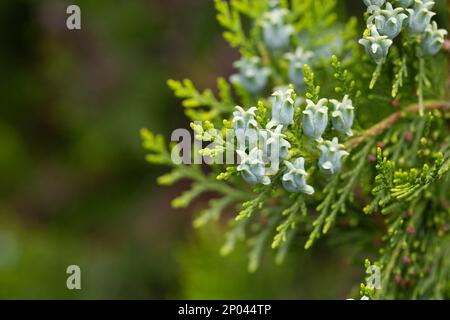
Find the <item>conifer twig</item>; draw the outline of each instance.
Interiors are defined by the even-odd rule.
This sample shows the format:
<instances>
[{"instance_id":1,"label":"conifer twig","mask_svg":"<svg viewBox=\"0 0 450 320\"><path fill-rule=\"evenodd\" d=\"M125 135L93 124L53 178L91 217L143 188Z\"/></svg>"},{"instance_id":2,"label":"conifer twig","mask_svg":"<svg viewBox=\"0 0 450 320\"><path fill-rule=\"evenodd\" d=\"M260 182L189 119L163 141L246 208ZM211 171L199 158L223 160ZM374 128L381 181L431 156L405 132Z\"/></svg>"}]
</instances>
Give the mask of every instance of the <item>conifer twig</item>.
<instances>
[{"instance_id":1,"label":"conifer twig","mask_svg":"<svg viewBox=\"0 0 450 320\"><path fill-rule=\"evenodd\" d=\"M394 113L382 121L367 130L363 135L355 137L355 138L347 142L347 146L353 149L357 147L361 143L373 137L377 136L383 132L394 124L399 121L403 118L409 113L420 113L420 108L419 104L413 104L402 110L398 112ZM438 109L446 110L450 110L450 101L430 101L424 103L424 111L428 111Z\"/></svg>"}]
</instances>

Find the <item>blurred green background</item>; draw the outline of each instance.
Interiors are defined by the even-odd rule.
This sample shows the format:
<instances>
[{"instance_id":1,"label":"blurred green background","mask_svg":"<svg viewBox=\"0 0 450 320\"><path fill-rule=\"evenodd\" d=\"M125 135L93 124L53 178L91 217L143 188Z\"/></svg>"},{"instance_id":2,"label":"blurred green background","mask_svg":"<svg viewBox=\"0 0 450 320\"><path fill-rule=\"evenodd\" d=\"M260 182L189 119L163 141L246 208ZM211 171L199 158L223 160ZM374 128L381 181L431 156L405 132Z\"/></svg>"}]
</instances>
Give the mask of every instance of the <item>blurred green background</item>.
<instances>
[{"instance_id":1,"label":"blurred green background","mask_svg":"<svg viewBox=\"0 0 450 320\"><path fill-rule=\"evenodd\" d=\"M190 77L201 89L215 84L215 77L232 74L231 64L239 55L222 40L212 0L95 0L90 1L32 0L5 0L0 2L0 71L1 105L0 133L0 298L52 298L87 299L244 298L346 298L361 276L362 261L346 248L345 253L322 246L306 254L299 243L283 266L276 266L269 253L260 271L254 274L247 273L244 248L226 258L220 257L219 248L223 240L223 224L198 231L193 229L191 223L195 210L171 210L169 201L185 187L185 182L171 188L156 187L155 178L165 170L146 164L138 131L142 126L167 135L175 128L189 126L178 103L166 86L166 79ZM82 31L66 30L66 6L77 3L82 9ZM69 291L66 287L66 267L72 264L80 265L82 272L82 291ZM362 3L355 6L353 0L340 2L340 17L344 19L351 14L361 15Z\"/></svg>"}]
</instances>

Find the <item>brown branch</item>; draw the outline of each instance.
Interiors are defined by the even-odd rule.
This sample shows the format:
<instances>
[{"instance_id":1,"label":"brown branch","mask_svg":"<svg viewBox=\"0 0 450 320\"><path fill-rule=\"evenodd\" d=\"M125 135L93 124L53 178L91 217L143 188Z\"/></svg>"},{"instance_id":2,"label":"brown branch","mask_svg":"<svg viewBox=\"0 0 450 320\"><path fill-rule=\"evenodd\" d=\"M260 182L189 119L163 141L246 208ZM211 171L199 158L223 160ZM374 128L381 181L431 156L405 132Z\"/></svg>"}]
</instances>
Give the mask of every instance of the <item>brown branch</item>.
<instances>
[{"instance_id":1,"label":"brown branch","mask_svg":"<svg viewBox=\"0 0 450 320\"><path fill-rule=\"evenodd\" d=\"M394 124L399 121L406 116L411 113L418 113L420 109L418 104L414 104L402 110L391 115L387 118L370 128L362 135L354 138L348 141L346 145L352 149L356 148L359 144L371 138L379 135ZM450 110L450 101L431 101L425 103L424 108L425 111L428 111L436 109Z\"/></svg>"},{"instance_id":2,"label":"brown branch","mask_svg":"<svg viewBox=\"0 0 450 320\"><path fill-rule=\"evenodd\" d=\"M450 54L450 39L445 39L444 42L443 46L443 50L448 54Z\"/></svg>"}]
</instances>

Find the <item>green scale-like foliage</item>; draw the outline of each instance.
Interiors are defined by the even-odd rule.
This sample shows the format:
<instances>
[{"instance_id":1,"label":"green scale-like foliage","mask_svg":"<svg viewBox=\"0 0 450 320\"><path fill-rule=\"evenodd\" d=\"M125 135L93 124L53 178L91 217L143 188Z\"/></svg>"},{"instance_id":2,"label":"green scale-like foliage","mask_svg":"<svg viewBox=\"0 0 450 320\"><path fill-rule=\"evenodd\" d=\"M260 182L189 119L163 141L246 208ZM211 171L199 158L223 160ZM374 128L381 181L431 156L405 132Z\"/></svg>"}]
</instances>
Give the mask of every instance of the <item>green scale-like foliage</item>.
<instances>
[{"instance_id":1,"label":"green scale-like foliage","mask_svg":"<svg viewBox=\"0 0 450 320\"><path fill-rule=\"evenodd\" d=\"M224 30L224 38L246 58L257 57L261 67L270 71L266 84L257 94L250 92L239 82L219 78L217 96L210 90L198 90L190 80L179 81L169 80L168 85L183 102L186 114L192 121L204 121L190 125L196 138L205 144L195 153L204 156L219 156L230 143L225 140L225 129L233 129L233 112L238 104L246 110L255 105L255 121L264 128L271 120L273 101L270 97L275 88L293 86L290 82L288 53L299 47L312 54L300 72L303 79L295 88L296 105L292 123L283 128L283 134L291 146L286 160L292 161L298 157L304 158L307 181L315 190L314 194L290 193L282 185L283 170L270 177L270 184L249 185L242 178L237 165L212 164L206 174L200 165L174 165L163 137L156 135L145 129L141 130L144 146L149 152L147 159L151 163L170 166L173 171L157 179L161 185L170 185L182 179L192 180L191 188L172 201L173 207L186 207L198 196L207 192L216 194L193 222L196 228L217 220L226 212L234 212L222 251L225 256L241 241L246 241L249 249L249 271L256 271L265 250L277 250L277 262L282 262L293 242L300 243L308 250L327 233L337 246L346 242L361 250L368 245L380 253L373 264L381 269L381 289L376 290L361 284L360 295L372 298L450 298L450 173L450 104L445 100L447 77L447 62L443 52L433 56L419 54L423 39L419 35L411 36L404 28L394 40L386 56L376 63L359 43L358 20L352 17L346 24L337 22L336 0L289 0L216 0L217 17ZM323 98L341 100L345 97L353 101L355 119L351 136L336 132L330 123L322 136L324 141L337 137L348 155L343 158L342 168L332 175L323 175L317 164L320 153L318 142L306 137L302 122L308 99L315 103ZM289 26L288 45L274 51L264 37L263 21L267 12L274 9L285 10L284 22ZM218 142L213 149L204 145L213 141ZM365 20L370 21L370 13L365 13ZM370 35L369 25L363 37ZM365 268L372 264L366 260Z\"/></svg>"}]
</instances>

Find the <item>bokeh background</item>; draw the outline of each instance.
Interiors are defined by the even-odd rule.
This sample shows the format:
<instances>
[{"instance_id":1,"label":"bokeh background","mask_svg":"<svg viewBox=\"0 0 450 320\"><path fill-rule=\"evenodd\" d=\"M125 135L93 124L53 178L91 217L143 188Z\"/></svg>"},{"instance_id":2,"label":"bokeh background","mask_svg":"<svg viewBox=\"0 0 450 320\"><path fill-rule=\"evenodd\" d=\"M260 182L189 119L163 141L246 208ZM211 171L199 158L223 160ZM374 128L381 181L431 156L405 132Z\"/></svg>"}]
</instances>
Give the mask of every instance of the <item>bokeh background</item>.
<instances>
[{"instance_id":1,"label":"bokeh background","mask_svg":"<svg viewBox=\"0 0 450 320\"><path fill-rule=\"evenodd\" d=\"M157 187L154 180L165 169L150 166L144 160L145 153L141 146L139 131L142 126L167 135L175 128L189 126L178 102L164 84L168 78L191 78L201 89L214 85L216 77L229 75L233 72L231 64L239 55L222 40L212 0L94 0L90 1L34 0L2 0L0 4L0 91L1 95L0 140L0 299L45 299L49 298L88 299L193 299L346 298L360 280L362 261L352 254L352 248L330 250L325 243L312 252L303 252L301 243L295 247L284 265L277 267L269 253L258 273L248 274L244 247L225 259L219 255L219 248L223 241L224 223L194 231L191 223L196 210L172 210L169 201L187 185L182 183L170 188ZM66 6L77 3L82 9L82 31L66 30ZM66 287L66 267L72 264L80 265L82 272L82 291L69 291ZM339 18L344 21L351 15L362 16L363 4L353 0L343 1L339 1ZM444 13L446 2L442 0L439 5ZM441 25L445 23L445 15L441 15Z\"/></svg>"}]
</instances>

